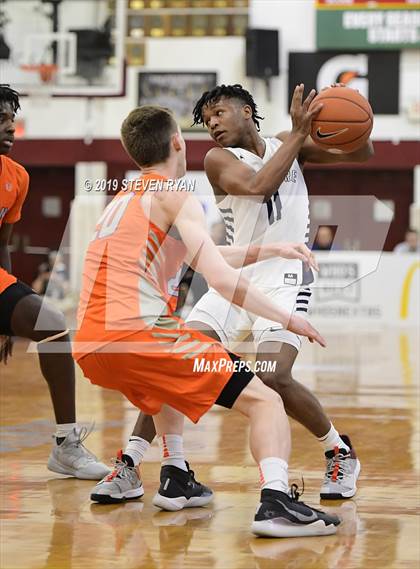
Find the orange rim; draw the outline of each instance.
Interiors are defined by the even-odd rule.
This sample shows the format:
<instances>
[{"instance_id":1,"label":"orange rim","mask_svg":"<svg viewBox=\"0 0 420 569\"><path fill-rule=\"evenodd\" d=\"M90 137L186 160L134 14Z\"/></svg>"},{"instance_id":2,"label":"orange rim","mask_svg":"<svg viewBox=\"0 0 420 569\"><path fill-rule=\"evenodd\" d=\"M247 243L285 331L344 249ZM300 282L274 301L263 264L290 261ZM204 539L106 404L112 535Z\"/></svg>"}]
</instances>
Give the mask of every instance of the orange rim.
<instances>
[{"instance_id":1,"label":"orange rim","mask_svg":"<svg viewBox=\"0 0 420 569\"><path fill-rule=\"evenodd\" d=\"M21 65L21 69L25 71L36 71L39 73L41 80L45 83L49 83L54 77L57 71L58 67L56 64L25 64Z\"/></svg>"}]
</instances>

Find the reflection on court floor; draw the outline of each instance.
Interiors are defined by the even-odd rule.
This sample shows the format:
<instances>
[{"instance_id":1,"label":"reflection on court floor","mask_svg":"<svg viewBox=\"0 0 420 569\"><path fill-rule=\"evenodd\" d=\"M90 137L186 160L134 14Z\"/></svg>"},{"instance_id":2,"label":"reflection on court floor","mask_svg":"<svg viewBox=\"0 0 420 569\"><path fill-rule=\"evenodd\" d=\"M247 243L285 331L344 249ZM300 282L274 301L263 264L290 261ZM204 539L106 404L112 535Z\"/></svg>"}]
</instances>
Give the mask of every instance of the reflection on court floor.
<instances>
[{"instance_id":1,"label":"reflection on court floor","mask_svg":"<svg viewBox=\"0 0 420 569\"><path fill-rule=\"evenodd\" d=\"M0 566L6 569L159 568L281 569L344 568L383 569L415 569L420 561L418 503L419 449L418 408L419 383L418 340L411 330L388 330L373 332L350 330L327 333L328 349L324 350L305 344L295 368L295 377L315 391L342 432L350 434L361 459L362 470L357 497L349 502L321 503L322 507L338 514L344 520L336 536L276 540L254 538L249 530L258 494L257 473L247 447L248 430L242 416L216 408L197 425L187 424L185 448L199 478L215 490L215 501L209 508L163 514L151 505L159 474L159 449L154 444L142 469L146 494L143 500L118 506L104 506L91 503L89 497L92 482L61 478L45 469L54 425L47 390L39 373L35 355L25 353L25 343L18 343L12 362L5 368L1 367L1 557ZM96 421L88 447L107 463L131 432L137 413L119 394L99 389L80 378L78 382L78 411L81 422ZM293 451L290 462L290 479L297 482L304 476L305 500L314 505L319 504L319 490L324 466L321 446L300 426L293 422Z\"/></svg>"}]
</instances>

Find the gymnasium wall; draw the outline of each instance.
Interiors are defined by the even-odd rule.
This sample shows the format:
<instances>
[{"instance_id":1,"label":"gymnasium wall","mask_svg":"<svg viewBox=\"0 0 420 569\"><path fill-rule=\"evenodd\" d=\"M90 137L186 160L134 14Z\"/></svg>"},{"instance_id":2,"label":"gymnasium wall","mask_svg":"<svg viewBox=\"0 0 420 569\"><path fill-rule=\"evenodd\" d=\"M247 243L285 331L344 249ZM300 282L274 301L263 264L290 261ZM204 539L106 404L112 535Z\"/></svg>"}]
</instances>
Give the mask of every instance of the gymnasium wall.
<instances>
[{"instance_id":1,"label":"gymnasium wall","mask_svg":"<svg viewBox=\"0 0 420 569\"><path fill-rule=\"evenodd\" d=\"M26 204L23 218L14 231L14 264L16 272L29 283L46 250L59 247L68 218L69 205L74 195L75 165L87 162L104 162L108 179L122 179L127 171L134 167L119 143L119 127L128 111L137 104L137 80L139 71L206 71L217 72L219 83L241 83L253 93L265 120L262 124L262 134L267 135L290 128L290 121L287 110L288 86L288 52L315 52L315 10L313 0L250 0L250 27L280 29L280 76L271 81L271 101L267 97L264 82L245 78L245 39L236 37L172 38L147 38L147 67L127 67L124 97L87 99L83 97L39 99L23 96L21 117L25 120L25 138L17 141L11 156L28 168L31 178L31 203ZM409 207L413 200L413 168L420 156L420 123L409 121L406 109L415 101L420 101L420 50L401 51L400 70L400 115L376 115L373 133L376 156L366 164L326 168L311 164L305 172L311 196L340 195L372 195L395 204L395 216L384 249L389 251L404 238L405 229L410 225ZM201 171L205 154L211 143L204 129L197 133L186 133L188 148L188 169ZM80 4L78 0L71 3L65 15L67 21L88 27L95 16L92 2L86 2L83 25L80 21ZM7 3L13 6L13 18L24 25L29 1L19 0ZM58 217L45 215L43 203L52 197L61 200ZM352 243L351 248L369 249L370 243ZM313 218L314 229L321 222ZM7 76L0 75L1 81L7 81ZM31 211L31 218L25 213Z\"/></svg>"},{"instance_id":2,"label":"gymnasium wall","mask_svg":"<svg viewBox=\"0 0 420 569\"><path fill-rule=\"evenodd\" d=\"M290 124L287 110L288 52L315 51L315 10L313 0L250 0L250 26L255 27L280 29L281 68L280 77L273 79L271 101L267 99L265 87L261 81L245 78L245 39L236 37L216 38L211 37L197 38L147 38L147 70L176 71L217 71L219 82L241 82L253 92L266 119L263 124L263 134L271 134L287 128ZM26 119L26 138L117 138L121 121L129 109L136 105L137 85L137 73L144 68L128 67L126 79L126 94L123 98L97 99L90 102L83 98L53 98L47 104L30 99L23 99L22 117ZM410 122L406 115L407 108L415 101L420 101L420 50L401 51L400 74L400 101L401 115L376 115L373 136L374 140L409 140L418 139L420 134L420 123ZM23 21L26 15L25 1L13 2L14 18ZM66 19L75 18L76 11L72 16L71 7L76 10L81 3L73 2L65 13ZM87 11L85 22L88 26L89 15Z\"/></svg>"}]
</instances>

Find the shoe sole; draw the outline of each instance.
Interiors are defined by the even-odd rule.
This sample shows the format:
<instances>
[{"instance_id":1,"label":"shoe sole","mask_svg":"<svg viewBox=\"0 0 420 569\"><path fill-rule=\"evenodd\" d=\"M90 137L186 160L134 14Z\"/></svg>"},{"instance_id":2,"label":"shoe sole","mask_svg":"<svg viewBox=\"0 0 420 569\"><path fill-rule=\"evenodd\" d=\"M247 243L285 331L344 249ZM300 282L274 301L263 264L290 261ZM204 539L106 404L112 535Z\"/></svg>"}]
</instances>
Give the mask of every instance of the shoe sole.
<instances>
[{"instance_id":1,"label":"shoe sole","mask_svg":"<svg viewBox=\"0 0 420 569\"><path fill-rule=\"evenodd\" d=\"M93 493L90 495L90 499L95 502L105 504L110 504L119 503L131 500L139 499L144 495L144 491L142 487L137 489L131 490L124 494L117 495L113 495L97 494Z\"/></svg>"},{"instance_id":2,"label":"shoe sole","mask_svg":"<svg viewBox=\"0 0 420 569\"><path fill-rule=\"evenodd\" d=\"M276 520L254 521L251 527L252 532L257 536L261 536L279 538L331 535L337 533L337 527L332 523L328 525L322 520L318 520L310 524L295 524L287 520Z\"/></svg>"},{"instance_id":3,"label":"shoe sole","mask_svg":"<svg viewBox=\"0 0 420 569\"><path fill-rule=\"evenodd\" d=\"M51 458L49 458L47 465L47 469L55 473L73 477L84 480L102 480L105 476L111 472L111 470L106 471L96 474L87 474L85 475L80 473L75 469L68 467L62 467L58 462Z\"/></svg>"},{"instance_id":4,"label":"shoe sole","mask_svg":"<svg viewBox=\"0 0 420 569\"><path fill-rule=\"evenodd\" d=\"M356 482L359 476L361 468L360 462L358 459L357 461L355 473L355 483L354 488L346 492L340 493L320 493L320 498L323 500L340 500L352 498L356 494L357 490Z\"/></svg>"},{"instance_id":5,"label":"shoe sole","mask_svg":"<svg viewBox=\"0 0 420 569\"><path fill-rule=\"evenodd\" d=\"M156 493L152 501L153 505L163 510L168 511L176 511L181 510L185 508L202 507L206 506L207 504L211 502L213 498L213 494L206 496L201 496L192 497L188 499L184 496L173 498L169 498Z\"/></svg>"}]
</instances>

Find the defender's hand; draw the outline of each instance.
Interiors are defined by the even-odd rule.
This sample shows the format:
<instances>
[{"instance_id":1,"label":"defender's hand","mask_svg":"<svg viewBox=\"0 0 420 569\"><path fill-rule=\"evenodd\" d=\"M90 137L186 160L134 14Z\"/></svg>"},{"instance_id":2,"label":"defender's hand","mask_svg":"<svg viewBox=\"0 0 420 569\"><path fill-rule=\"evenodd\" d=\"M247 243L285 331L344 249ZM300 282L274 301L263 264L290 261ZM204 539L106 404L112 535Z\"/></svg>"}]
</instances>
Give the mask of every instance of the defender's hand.
<instances>
[{"instance_id":1,"label":"defender's hand","mask_svg":"<svg viewBox=\"0 0 420 569\"><path fill-rule=\"evenodd\" d=\"M287 328L290 331L295 333L299 335L306 336L311 343L316 342L323 347L326 347L326 341L319 333L309 322L302 318L296 315L291 315Z\"/></svg>"},{"instance_id":2,"label":"defender's hand","mask_svg":"<svg viewBox=\"0 0 420 569\"><path fill-rule=\"evenodd\" d=\"M274 244L275 250L278 256L288 259L299 259L304 262L306 268L311 268L315 270L315 271L319 271L319 267L315 258L312 252L305 244L301 243L290 243L286 242L284 243L278 243Z\"/></svg>"}]
</instances>

